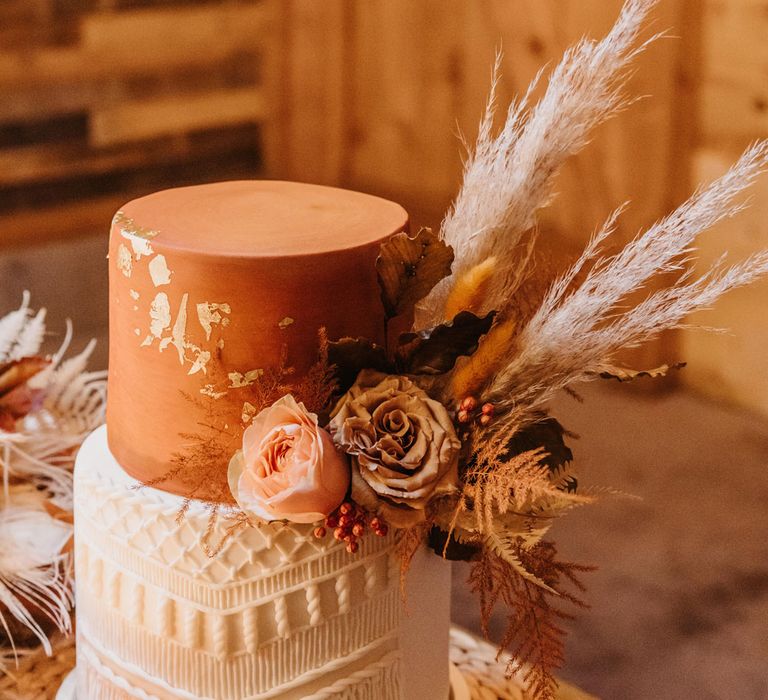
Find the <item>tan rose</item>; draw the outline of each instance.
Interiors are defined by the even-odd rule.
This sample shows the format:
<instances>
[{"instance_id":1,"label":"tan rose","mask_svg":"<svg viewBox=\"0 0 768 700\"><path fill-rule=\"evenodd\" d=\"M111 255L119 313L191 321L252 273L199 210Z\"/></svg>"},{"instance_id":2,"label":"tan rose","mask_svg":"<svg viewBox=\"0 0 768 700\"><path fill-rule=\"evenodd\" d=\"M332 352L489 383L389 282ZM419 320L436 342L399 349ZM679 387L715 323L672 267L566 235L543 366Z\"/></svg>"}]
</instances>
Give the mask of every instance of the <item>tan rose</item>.
<instances>
[{"instance_id":1,"label":"tan rose","mask_svg":"<svg viewBox=\"0 0 768 700\"><path fill-rule=\"evenodd\" d=\"M287 395L257 414L243 436L243 450L237 452L230 462L228 476L230 488L236 501L245 512L263 520L286 520L298 523L312 523L321 520L335 509L343 500L349 487L350 471L346 458L337 451L329 434L319 427L317 416L309 412L291 396Z\"/></svg>"},{"instance_id":2,"label":"tan rose","mask_svg":"<svg viewBox=\"0 0 768 700\"><path fill-rule=\"evenodd\" d=\"M458 483L457 464L461 445L450 417L443 405L433 399L406 377L389 375L370 370L363 370L350 390L337 404L331 416L330 429L333 438L353 459L352 482L352 497L364 506L372 504L374 496L378 497L381 508L394 524L405 526L424 518L424 507L431 497L453 491Z\"/></svg>"}]
</instances>

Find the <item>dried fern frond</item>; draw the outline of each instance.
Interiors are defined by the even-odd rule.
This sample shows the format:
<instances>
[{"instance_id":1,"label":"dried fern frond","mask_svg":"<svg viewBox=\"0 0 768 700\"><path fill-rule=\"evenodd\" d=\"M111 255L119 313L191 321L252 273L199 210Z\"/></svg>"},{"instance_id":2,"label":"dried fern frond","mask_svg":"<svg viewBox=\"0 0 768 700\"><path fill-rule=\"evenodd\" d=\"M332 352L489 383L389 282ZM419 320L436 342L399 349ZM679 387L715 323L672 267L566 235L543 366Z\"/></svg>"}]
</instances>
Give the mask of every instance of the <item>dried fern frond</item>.
<instances>
[{"instance_id":1,"label":"dried fern frond","mask_svg":"<svg viewBox=\"0 0 768 700\"><path fill-rule=\"evenodd\" d=\"M431 524L427 523L421 523L406 529L398 529L396 532L395 551L395 555L400 563L400 585L401 597L404 603L407 604L406 577L414 557L419 549L426 541Z\"/></svg>"},{"instance_id":2,"label":"dried fern frond","mask_svg":"<svg viewBox=\"0 0 768 700\"><path fill-rule=\"evenodd\" d=\"M498 556L515 571L518 575L537 586L554 595L557 595L557 591L549 586L549 585L526 568L519 556L519 552L524 541L522 538L518 538L514 536L504 536L493 532L486 537L485 542L486 549L491 551Z\"/></svg>"},{"instance_id":3,"label":"dried fern frond","mask_svg":"<svg viewBox=\"0 0 768 700\"><path fill-rule=\"evenodd\" d=\"M470 268L495 255L498 262L493 284L484 302L484 310L502 310L521 277L521 261L517 248L523 233L533 226L536 211L547 204L551 197L553 179L566 159L585 145L593 128L621 110L629 101L624 92L630 63L655 37L638 45L640 28L656 0L627 0L612 31L600 42L584 39L566 51L561 62L550 75L545 95L532 107L530 97L540 78L535 79L522 99L510 105L504 126L498 134L493 134L500 56L496 60L490 94L474 148L465 165L462 187L441 228L441 237L454 248L455 258L452 276L440 283L417 307L415 326L419 328L431 327L442 321L447 297L456 280Z\"/></svg>"},{"instance_id":4,"label":"dried fern frond","mask_svg":"<svg viewBox=\"0 0 768 700\"><path fill-rule=\"evenodd\" d=\"M482 631L488 636L491 615L498 604L504 605L507 615L506 629L500 644L499 654L506 649L512 654L507 671L509 675L520 674L527 686L527 691L534 700L553 700L556 696L557 682L553 674L563 665L565 631L562 623L573 618L563 607L563 602L582 608L587 607L578 595L585 590L578 576L592 568L557 560L555 546L545 540L528 549L518 547L512 554L518 565L512 564L492 550L486 549L478 561L472 564L469 580L470 587L480 598Z\"/></svg>"},{"instance_id":5,"label":"dried fern frond","mask_svg":"<svg viewBox=\"0 0 768 700\"><path fill-rule=\"evenodd\" d=\"M664 330L679 327L691 312L708 307L726 291L748 284L768 271L768 252L760 253L729 268L722 259L696 280L686 268L697 236L712 225L739 212L743 206L733 200L768 166L768 140L752 146L728 172L707 187L698 189L691 198L670 215L659 221L613 256L599 258L603 243L614 231L617 211L593 238L580 258L552 287L534 316L518 336L516 351L496 373L488 388L488 397L510 413L508 420L523 424L560 389L574 382L594 379L604 367L613 364L615 354L621 349L648 341ZM627 311L622 308L628 295L643 288L651 277L676 271L681 273L673 286L650 294L644 301ZM591 268L582 283L573 288L573 279L588 264Z\"/></svg>"},{"instance_id":6,"label":"dried fern frond","mask_svg":"<svg viewBox=\"0 0 768 700\"><path fill-rule=\"evenodd\" d=\"M292 385L291 392L297 401L303 403L308 410L322 416L328 411L338 390L338 384L334 368L329 361L329 343L326 330L323 326L318 333L319 352L317 362L311 366L307 373Z\"/></svg>"},{"instance_id":7,"label":"dried fern frond","mask_svg":"<svg viewBox=\"0 0 768 700\"><path fill-rule=\"evenodd\" d=\"M544 446L509 457L491 460L479 459L465 474L461 500L457 508L466 510L472 517L471 529L485 538L503 539L523 537L529 545L534 544L545 532L552 520L575 507L594 502L596 496L577 493L567 488L566 476L562 472L554 473L544 462L547 456ZM463 517L460 522L465 529L470 525L467 519ZM534 531L539 534L535 537L531 536Z\"/></svg>"},{"instance_id":8,"label":"dried fern frond","mask_svg":"<svg viewBox=\"0 0 768 700\"><path fill-rule=\"evenodd\" d=\"M201 542L201 546L205 555L209 558L215 558L223 551L227 544L243 530L252 525L246 513L239 509L217 504L209 505L209 518ZM212 538L222 510L228 521L223 533L217 542L212 542ZM177 520L183 519L183 515L179 514Z\"/></svg>"},{"instance_id":9,"label":"dried fern frond","mask_svg":"<svg viewBox=\"0 0 768 700\"><path fill-rule=\"evenodd\" d=\"M232 456L239 447L239 434L234 430L229 428L228 418L229 414L226 408L220 408L216 401L201 401L198 422L199 429L193 433L184 433L179 435L182 448L171 456L169 469L161 475L142 483L140 487L156 487L166 482L173 481L178 483L185 500L176 516L180 521L188 508L188 500L197 499L208 503L212 509L219 504L230 506L234 505L227 479L227 467ZM199 400L195 397L185 396L195 406ZM212 510L211 520L215 521L218 512Z\"/></svg>"},{"instance_id":10,"label":"dried fern frond","mask_svg":"<svg viewBox=\"0 0 768 700\"><path fill-rule=\"evenodd\" d=\"M292 391L291 380L295 370L288 362L288 346L282 345L277 366L264 368L252 384L248 387L249 399L257 413Z\"/></svg>"}]
</instances>

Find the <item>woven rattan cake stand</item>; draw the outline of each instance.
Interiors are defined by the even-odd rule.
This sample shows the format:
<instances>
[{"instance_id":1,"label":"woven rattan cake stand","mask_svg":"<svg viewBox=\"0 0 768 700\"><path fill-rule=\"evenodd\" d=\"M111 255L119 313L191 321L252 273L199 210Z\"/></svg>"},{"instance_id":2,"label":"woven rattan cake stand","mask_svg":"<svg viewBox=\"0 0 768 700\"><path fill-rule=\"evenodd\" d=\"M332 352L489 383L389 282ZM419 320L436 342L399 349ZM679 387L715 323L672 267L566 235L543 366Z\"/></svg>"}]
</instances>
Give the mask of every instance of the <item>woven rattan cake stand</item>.
<instances>
[{"instance_id":1,"label":"woven rattan cake stand","mask_svg":"<svg viewBox=\"0 0 768 700\"><path fill-rule=\"evenodd\" d=\"M505 679L504 674L505 660L495 661L496 650L493 646L461 628L453 627L451 631L451 681L454 700L527 700L528 696L522 689L522 683L519 678ZM54 700L61 687L60 700L73 700L73 682L64 683L75 665L75 648L73 639L56 639L54 653L50 658L41 653L32 654L23 658L18 667L0 679L0 699L5 700ZM588 700L594 697L561 682L558 695L561 700Z\"/></svg>"}]
</instances>

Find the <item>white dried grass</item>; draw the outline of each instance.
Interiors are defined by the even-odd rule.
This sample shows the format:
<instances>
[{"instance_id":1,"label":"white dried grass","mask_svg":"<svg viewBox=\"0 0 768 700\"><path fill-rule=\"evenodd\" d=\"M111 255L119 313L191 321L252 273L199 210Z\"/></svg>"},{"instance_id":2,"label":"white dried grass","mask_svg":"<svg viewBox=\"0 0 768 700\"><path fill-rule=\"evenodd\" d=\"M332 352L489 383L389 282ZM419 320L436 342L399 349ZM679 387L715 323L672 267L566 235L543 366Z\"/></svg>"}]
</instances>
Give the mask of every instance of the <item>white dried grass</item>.
<instances>
[{"instance_id":1,"label":"white dried grass","mask_svg":"<svg viewBox=\"0 0 768 700\"><path fill-rule=\"evenodd\" d=\"M497 271L483 310L502 309L523 277L520 244L524 233L533 226L536 211L547 204L551 198L553 179L566 159L587 144L592 129L621 110L629 101L624 92L631 62L655 37L637 45L642 24L657 0L627 0L612 31L601 41L582 40L566 51L561 62L551 74L545 93L536 105L530 106L531 96L542 74L537 75L524 97L510 105L503 128L495 137L493 131L500 57L496 60L490 94L475 146L465 165L462 187L441 228L441 236L456 251L452 276L443 281L417 306L415 324L417 328L430 327L442 321L446 298L456 277L494 254L498 260Z\"/></svg>"},{"instance_id":2,"label":"white dried grass","mask_svg":"<svg viewBox=\"0 0 768 700\"><path fill-rule=\"evenodd\" d=\"M748 284L768 271L768 251L757 254L731 267L725 266L724 257L696 280L688 268L696 237L714 224L739 212L744 204L733 201L768 165L768 140L751 147L727 173L707 187L698 189L692 197L671 214L655 224L611 257L599 258L602 245L614 230L619 212L614 213L590 242L578 261L552 286L538 310L519 336L515 353L507 365L496 374L488 389L489 395L505 408L514 408L517 414L539 409L557 391L576 381L589 380L612 363L618 350L650 340L663 330L680 327L691 312L711 306L724 292ZM642 289L653 276L679 271L677 282L652 294L631 309L622 308L629 295ZM572 288L576 275L590 263L591 267L583 282Z\"/></svg>"}]
</instances>

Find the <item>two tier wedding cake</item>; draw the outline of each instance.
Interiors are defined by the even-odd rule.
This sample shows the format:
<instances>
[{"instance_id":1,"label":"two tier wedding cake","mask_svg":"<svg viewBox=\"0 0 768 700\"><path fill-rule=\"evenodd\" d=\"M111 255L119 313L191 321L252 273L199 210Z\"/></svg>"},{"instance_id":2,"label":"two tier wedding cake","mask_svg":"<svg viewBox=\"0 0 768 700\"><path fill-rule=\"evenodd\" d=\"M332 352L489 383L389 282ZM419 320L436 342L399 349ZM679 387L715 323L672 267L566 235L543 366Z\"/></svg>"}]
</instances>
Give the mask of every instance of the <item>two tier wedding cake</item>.
<instances>
[{"instance_id":1,"label":"two tier wedding cake","mask_svg":"<svg viewBox=\"0 0 768 700\"><path fill-rule=\"evenodd\" d=\"M384 323L374 265L380 244L408 227L408 214L398 204L350 191L287 182L245 181L172 189L129 202L114 218L109 249L110 303L110 350L107 425L90 436L77 458L75 493L77 604L77 694L78 700L138 698L319 698L443 700L448 697L449 568L439 557L416 554L402 596L392 534L381 524L378 533L358 540L319 536L311 522L255 522L237 518L227 480L227 461L257 413L258 398L268 383L312 377L322 337L364 336L383 342ZM314 508L300 483L292 497Z\"/></svg>"},{"instance_id":2,"label":"two tier wedding cake","mask_svg":"<svg viewBox=\"0 0 768 700\"><path fill-rule=\"evenodd\" d=\"M729 265L722 257L696 278L689 267L699 234L741 210L739 196L768 165L768 141L753 144L727 172L628 241L619 236L621 207L598 226L581 254L561 271L539 264L537 213L552 200L557 173L567 158L589 142L592 129L627 106L631 61L642 51L641 26L655 0L627 0L612 30L601 41L582 40L566 52L542 91L536 81L495 130L497 74L456 198L438 230L408 231L408 216L399 205L355 192L285 182L232 182L164 191L129 203L114 217L110 247L110 357L107 426L90 436L79 455L75 474L78 700L130 698L317 698L443 700L448 697L449 558L466 561L483 628L502 622L499 647L509 652L506 674L519 678L533 700L555 700L565 653L565 621L584 602L582 577L591 567L561 558L548 531L555 520L602 493L582 487L573 466L567 430L549 410L552 397L587 382L663 376L682 362L638 370L622 365L623 352L682 325L725 293L768 274L768 251Z\"/></svg>"}]
</instances>

